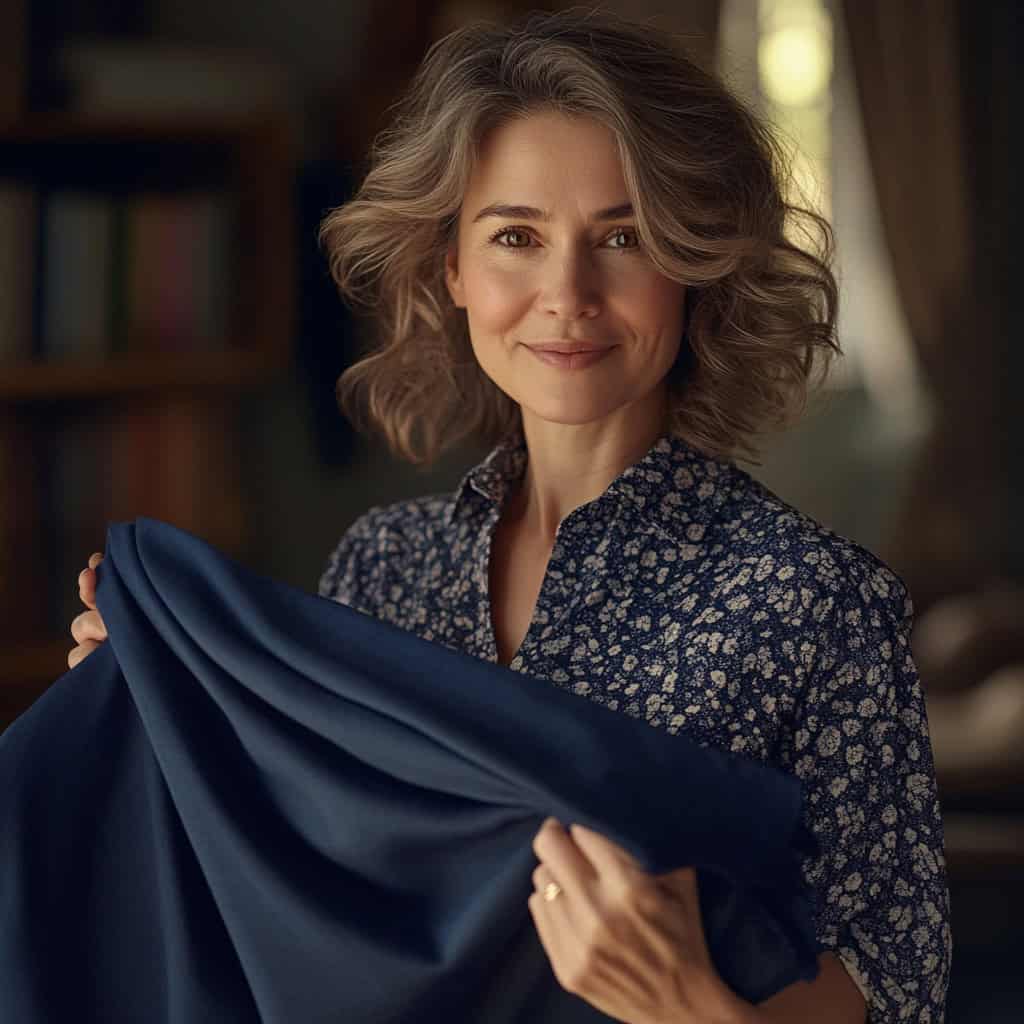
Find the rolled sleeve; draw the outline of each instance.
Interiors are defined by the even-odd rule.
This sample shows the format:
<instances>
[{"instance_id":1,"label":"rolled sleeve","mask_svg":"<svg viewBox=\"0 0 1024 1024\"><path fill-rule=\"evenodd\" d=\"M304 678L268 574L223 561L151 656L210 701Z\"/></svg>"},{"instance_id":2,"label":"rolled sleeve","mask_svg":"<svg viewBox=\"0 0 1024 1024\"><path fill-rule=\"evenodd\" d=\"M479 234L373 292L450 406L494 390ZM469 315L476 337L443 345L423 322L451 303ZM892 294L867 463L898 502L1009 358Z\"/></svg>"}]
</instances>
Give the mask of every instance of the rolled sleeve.
<instances>
[{"instance_id":1,"label":"rolled sleeve","mask_svg":"<svg viewBox=\"0 0 1024 1024\"><path fill-rule=\"evenodd\" d=\"M804 862L804 873L816 896L818 943L838 957L866 999L869 1024L909 1021L938 1024L944 1021L952 948L943 828L924 696L909 644L914 609L903 582L886 567L869 566L837 594L819 646L819 657L796 716L792 755L794 772L805 784L807 823L821 843L819 855Z\"/></svg>"}]
</instances>

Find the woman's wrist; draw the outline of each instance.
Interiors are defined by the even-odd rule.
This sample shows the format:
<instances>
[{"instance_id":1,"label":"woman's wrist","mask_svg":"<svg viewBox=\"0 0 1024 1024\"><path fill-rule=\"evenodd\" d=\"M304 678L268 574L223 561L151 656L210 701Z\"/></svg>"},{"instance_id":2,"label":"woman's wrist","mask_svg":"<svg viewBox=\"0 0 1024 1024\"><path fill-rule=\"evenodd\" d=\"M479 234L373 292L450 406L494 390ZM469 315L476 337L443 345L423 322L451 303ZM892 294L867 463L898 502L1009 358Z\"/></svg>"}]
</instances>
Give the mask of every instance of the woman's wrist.
<instances>
[{"instance_id":1,"label":"woman's wrist","mask_svg":"<svg viewBox=\"0 0 1024 1024\"><path fill-rule=\"evenodd\" d=\"M699 1017L700 1024L764 1024L766 1018L758 1006L743 999L721 982L712 997L704 1001ZM695 1024L694 1006L690 1004L674 1013L668 1018L640 1022L636 1024Z\"/></svg>"},{"instance_id":2,"label":"woman's wrist","mask_svg":"<svg viewBox=\"0 0 1024 1024\"><path fill-rule=\"evenodd\" d=\"M708 1024L763 1024L763 1015L757 1006L741 998L726 987L719 1010L716 1015L708 1018Z\"/></svg>"}]
</instances>

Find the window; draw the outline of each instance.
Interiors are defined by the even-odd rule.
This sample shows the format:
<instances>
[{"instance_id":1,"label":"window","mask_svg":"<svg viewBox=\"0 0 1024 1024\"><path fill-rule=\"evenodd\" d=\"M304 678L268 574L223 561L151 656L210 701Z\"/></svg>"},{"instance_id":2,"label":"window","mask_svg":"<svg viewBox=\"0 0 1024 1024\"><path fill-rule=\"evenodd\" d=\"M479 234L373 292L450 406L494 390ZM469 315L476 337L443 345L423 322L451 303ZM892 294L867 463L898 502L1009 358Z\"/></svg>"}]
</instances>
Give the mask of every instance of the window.
<instances>
[{"instance_id":1,"label":"window","mask_svg":"<svg viewBox=\"0 0 1024 1024\"><path fill-rule=\"evenodd\" d=\"M814 205L833 225L836 242L835 270L840 290L838 337L845 356L835 361L826 387L814 397L803 419L792 429L772 438L763 451L764 465L752 468L752 474L826 525L876 551L883 543L906 490L908 468L931 419L881 227L863 132L860 109L839 6L835 0L722 0L716 70L753 109L772 123L792 153L800 205Z\"/></svg>"},{"instance_id":2,"label":"window","mask_svg":"<svg viewBox=\"0 0 1024 1024\"><path fill-rule=\"evenodd\" d=\"M776 128L792 156L797 197L831 220L836 234L836 272L840 288L838 336L846 356L835 363L829 384L831 388L864 388L879 407L882 421L900 436L920 431L926 411L906 322L897 294L877 208L851 64L848 57L840 10L833 0L723 0L719 33L718 70L730 85Z\"/></svg>"}]
</instances>

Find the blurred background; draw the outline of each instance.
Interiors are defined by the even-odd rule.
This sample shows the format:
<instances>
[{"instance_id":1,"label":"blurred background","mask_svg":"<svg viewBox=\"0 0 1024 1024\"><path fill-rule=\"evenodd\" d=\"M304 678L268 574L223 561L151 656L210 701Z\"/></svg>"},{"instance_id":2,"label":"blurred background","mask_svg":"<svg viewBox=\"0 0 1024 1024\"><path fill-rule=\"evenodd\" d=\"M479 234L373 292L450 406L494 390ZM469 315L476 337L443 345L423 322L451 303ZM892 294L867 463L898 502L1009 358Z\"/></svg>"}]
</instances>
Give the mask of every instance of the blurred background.
<instances>
[{"instance_id":1,"label":"blurred background","mask_svg":"<svg viewBox=\"0 0 1024 1024\"><path fill-rule=\"evenodd\" d=\"M107 523L151 515L190 530L257 570L313 592L333 545L369 506L451 489L485 450L465 447L424 468L396 462L378 440L357 435L335 405L334 384L369 335L338 299L315 237L323 213L352 195L370 142L432 41L470 19L508 20L552 3L325 0L73 0L7 0L0 8L0 617L9 639L0 655L0 729L67 670L79 570L105 542ZM955 947L948 1022L1020 1021L1024 984L1016 960L1024 930L1024 540L1014 525L1024 505L1024 440L1016 382L1024 357L1012 313L1011 240L1022 221L1020 132L1011 130L1023 73L1010 48L1021 36L1020 4L979 0L627 0L602 4L684 36L692 53L773 122L791 150L800 190L836 227L843 359L798 426L770 440L760 465L740 463L797 507L882 556L907 582L917 610L913 646L926 694L945 819Z\"/></svg>"}]
</instances>

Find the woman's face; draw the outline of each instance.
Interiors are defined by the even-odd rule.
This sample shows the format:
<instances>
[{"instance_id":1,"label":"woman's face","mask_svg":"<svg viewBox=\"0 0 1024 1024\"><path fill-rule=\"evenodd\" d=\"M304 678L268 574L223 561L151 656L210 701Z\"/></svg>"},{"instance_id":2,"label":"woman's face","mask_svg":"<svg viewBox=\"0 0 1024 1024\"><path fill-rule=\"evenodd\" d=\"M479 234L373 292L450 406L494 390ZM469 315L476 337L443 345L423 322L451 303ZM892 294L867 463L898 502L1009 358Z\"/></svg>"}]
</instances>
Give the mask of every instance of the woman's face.
<instances>
[{"instance_id":1,"label":"woman's face","mask_svg":"<svg viewBox=\"0 0 1024 1024\"><path fill-rule=\"evenodd\" d=\"M494 130L483 140L482 153L460 211L457 238L446 257L446 282L455 305L466 310L473 351L484 372L528 414L553 422L579 424L626 416L665 402L664 378L677 356L682 336L685 286L661 275L640 246L630 209L601 213L629 204L614 135L596 120L540 112ZM549 340L586 341L609 349L598 361L576 369L548 364L527 347ZM535 209L486 213L494 204Z\"/></svg>"}]
</instances>

